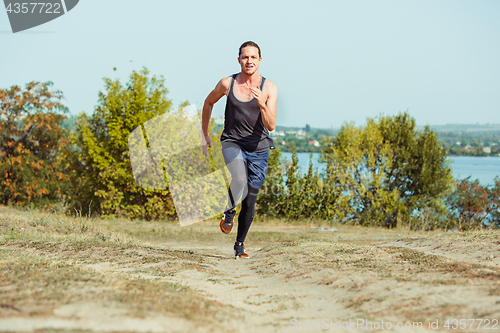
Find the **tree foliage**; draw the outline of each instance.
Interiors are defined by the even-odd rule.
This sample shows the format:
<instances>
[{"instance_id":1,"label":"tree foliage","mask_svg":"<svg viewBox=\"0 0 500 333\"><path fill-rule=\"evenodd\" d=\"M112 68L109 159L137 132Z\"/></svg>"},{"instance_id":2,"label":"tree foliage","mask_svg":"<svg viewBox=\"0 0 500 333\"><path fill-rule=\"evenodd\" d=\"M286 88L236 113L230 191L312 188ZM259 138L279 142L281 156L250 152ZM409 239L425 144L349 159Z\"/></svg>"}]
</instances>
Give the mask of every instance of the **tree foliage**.
<instances>
[{"instance_id":1,"label":"tree foliage","mask_svg":"<svg viewBox=\"0 0 500 333\"><path fill-rule=\"evenodd\" d=\"M451 228L455 227L461 230L476 229L487 225L491 225L496 227L500 227L500 178L496 177L494 186L482 186L478 180L471 181L470 177L462 180L457 183L453 192L447 199L450 213L450 218L446 222L445 228Z\"/></svg>"},{"instance_id":2,"label":"tree foliage","mask_svg":"<svg viewBox=\"0 0 500 333\"><path fill-rule=\"evenodd\" d=\"M312 162L311 161L308 168L307 175L303 176L298 165L297 151L294 145L291 145L292 155L292 161L281 161L281 150L278 148L270 151L268 170L266 178L257 198L257 214L264 217L283 217L287 219L295 219L316 217L320 217L321 213L321 203L323 199L322 182L317 171L314 171Z\"/></svg>"},{"instance_id":3,"label":"tree foliage","mask_svg":"<svg viewBox=\"0 0 500 333\"><path fill-rule=\"evenodd\" d=\"M283 204L284 183L283 182L284 166L281 161L281 151L278 146L275 150L270 150L269 154L267 175L258 195L256 203L257 205L256 210L257 216L270 217L282 217L285 212Z\"/></svg>"},{"instance_id":4,"label":"tree foliage","mask_svg":"<svg viewBox=\"0 0 500 333\"><path fill-rule=\"evenodd\" d=\"M225 193L206 199L204 194L209 185L196 183L199 178L224 167L217 134L212 136L212 160L202 157L195 134L197 118L183 112L184 103L178 111L171 111L172 103L168 99L163 77L150 76L146 68L139 72L133 72L124 86L117 80L104 78L105 85L92 115L80 114L71 135L64 126L66 108L61 102L62 92L51 89L52 83L31 82L23 89L17 86L0 90L0 203L52 207L70 199L70 208L84 213L96 212L105 217L121 216L132 218L156 219L162 217L175 217L177 213L172 198L174 187L163 182L167 178L185 181L175 195L184 202L206 204L203 214L213 216L225 198ZM478 181L463 180L458 182L453 181L446 150L438 140L437 134L427 126L421 131L416 130L415 120L406 112L394 116L368 120L363 128L346 122L336 136L322 138L321 161L327 165L323 174L315 171L311 162L306 173L299 169L295 141L290 141L292 161L283 161L280 148L270 151L268 173L257 200L257 215L264 217L283 217L289 219L320 218L337 221L391 227L404 226L424 230L438 228L466 230L487 225L500 227L500 179L495 178L495 186L481 186ZM140 156L149 154L156 162L155 182L162 186L140 187L133 175L130 155L134 142L141 145ZM183 213L193 211L187 203ZM136 134L132 140L128 137L135 129ZM153 136L158 142L148 142ZM210 122L211 132L216 127Z\"/></svg>"},{"instance_id":5,"label":"tree foliage","mask_svg":"<svg viewBox=\"0 0 500 333\"><path fill-rule=\"evenodd\" d=\"M363 129L355 127L351 124L345 124L341 129L339 134L330 141L325 140L322 160L327 163L327 172L324 179L331 185L330 190L337 194L337 199L332 210L335 212L334 217L340 221L353 220L357 223L364 225L385 225L386 217L392 214L398 206L399 193L387 185L387 178L391 171L393 160L393 153L389 146L384 141L378 126L373 120L368 120L367 126Z\"/></svg>"},{"instance_id":6,"label":"tree foliage","mask_svg":"<svg viewBox=\"0 0 500 333\"><path fill-rule=\"evenodd\" d=\"M4 204L11 203L21 206L31 205L38 206L53 206L67 192L68 178L61 162L60 149L67 145L67 132L62 125L67 109L61 102L63 95L61 91L51 89L53 82L29 82L23 89L18 86L0 90L0 202Z\"/></svg>"},{"instance_id":7,"label":"tree foliage","mask_svg":"<svg viewBox=\"0 0 500 333\"><path fill-rule=\"evenodd\" d=\"M259 199L260 213L296 219L307 217L315 217L344 222L392 227L404 224L414 228L433 228L437 225L430 223L431 218L443 218L446 214L445 200L454 185L450 168L446 159L446 152L438 142L436 133L427 127L421 132L415 131L415 121L406 112L393 117L382 117L378 119L368 119L365 127L357 127L347 122L334 137L327 137L322 140L322 151L320 161L326 164L325 172L321 174L314 172L311 164L306 174L302 174L298 169L295 146L291 144L292 154L292 161L280 169L278 161L272 160L268 174L286 174L287 178L283 191L270 195L267 190ZM275 176L265 180L264 188L278 188L284 179Z\"/></svg>"},{"instance_id":8,"label":"tree foliage","mask_svg":"<svg viewBox=\"0 0 500 333\"><path fill-rule=\"evenodd\" d=\"M391 226L395 226L397 222L395 216L400 213L406 219L419 214L425 209L430 209L435 212L445 213L444 200L452 189L453 181L451 169L446 158L447 152L438 141L437 134L427 126L423 131L417 132L415 128L415 120L407 113L401 113L393 117L381 117L378 124L384 143L389 146L392 152L392 164L387 176L387 185L390 192L395 190L399 193L400 203L392 219L388 222Z\"/></svg>"},{"instance_id":9,"label":"tree foliage","mask_svg":"<svg viewBox=\"0 0 500 333\"><path fill-rule=\"evenodd\" d=\"M75 193L79 200L72 205L84 213L93 209L105 217L121 216L147 219L176 216L169 190L147 190L136 185L130 161L128 147L128 137L133 130L149 120L170 110L172 102L166 98L168 90L164 87L164 79L149 75L149 71L145 68L139 72L133 72L124 86L118 80L104 79L105 91L99 93L98 104L90 117L84 114L79 116L75 132L70 139L76 148L68 152L69 166L72 170L72 183L76 185Z\"/></svg>"}]
</instances>

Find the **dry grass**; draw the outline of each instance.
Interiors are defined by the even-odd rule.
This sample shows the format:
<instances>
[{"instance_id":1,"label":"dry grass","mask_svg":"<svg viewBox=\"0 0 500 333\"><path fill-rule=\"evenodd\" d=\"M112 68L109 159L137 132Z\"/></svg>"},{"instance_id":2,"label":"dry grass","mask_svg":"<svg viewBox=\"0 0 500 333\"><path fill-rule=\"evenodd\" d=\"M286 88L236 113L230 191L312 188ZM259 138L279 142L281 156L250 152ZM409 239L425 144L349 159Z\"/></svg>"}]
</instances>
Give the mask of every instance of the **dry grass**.
<instances>
[{"instance_id":1,"label":"dry grass","mask_svg":"<svg viewBox=\"0 0 500 333\"><path fill-rule=\"evenodd\" d=\"M276 220L258 221L254 224L245 244L254 244L256 260L246 265L247 275L265 285L274 280L277 290L286 284L295 284L303 294L287 301L288 297L266 295L260 286L241 284L241 277L237 278L230 264L223 264L229 258L215 251L192 250L175 244L214 244L213 249L228 245L228 237L219 232L216 221L209 221L182 228L170 221L132 221L123 219L105 220L66 216L34 211L22 211L0 206L0 318L49 316L58 306L90 302L116 304L125 309L130 317L145 318L153 313L182 318L197 325L209 326L212 331L229 330L228 318L242 318L250 315L236 304L220 302L218 296L210 297L210 288L225 288L244 300L242 304L266 310L260 314L294 316L308 309L300 299L310 297L307 288L320 289L319 294L330 295L346 312L346 316L362 318L397 318L403 320L423 321L427 318L491 318L500 314L500 269L484 258L500 243L499 233L493 230L471 231L462 233L391 230L344 225L333 225L320 221L303 221L302 225ZM195 289L171 280L184 281L187 272L198 278L191 279ZM317 227L336 228L336 232L318 230ZM471 302L462 301L460 297L471 297Z\"/></svg>"},{"instance_id":2,"label":"dry grass","mask_svg":"<svg viewBox=\"0 0 500 333\"><path fill-rule=\"evenodd\" d=\"M80 265L70 264L64 261L51 259L38 255L31 255L3 249L0 254L6 262L2 266L2 303L13 305L20 311L15 310L2 312L1 316L21 315L25 316L50 315L55 307L64 304L84 302L97 299L101 302L116 302L127 307L129 316L143 317L152 312L166 312L192 319L193 313L206 318L216 315L216 309L221 305L214 302L208 302L192 293L185 287L153 279L132 279L125 275L116 275L108 276L87 270Z\"/></svg>"},{"instance_id":3,"label":"dry grass","mask_svg":"<svg viewBox=\"0 0 500 333\"><path fill-rule=\"evenodd\" d=\"M167 314L205 325L210 322L216 327L231 308L218 302L205 299L186 287L163 280L162 277L171 276L178 271L186 269L206 270L210 265L206 263L203 257L188 251L173 251L162 248L155 248L146 242L110 228L97 219L75 218L37 212L22 212L0 206L0 318L50 315L56 307L67 304L95 301L121 306L127 309L127 316L142 318L153 313ZM100 265L118 267L111 273L88 268L93 265Z\"/></svg>"}]
</instances>

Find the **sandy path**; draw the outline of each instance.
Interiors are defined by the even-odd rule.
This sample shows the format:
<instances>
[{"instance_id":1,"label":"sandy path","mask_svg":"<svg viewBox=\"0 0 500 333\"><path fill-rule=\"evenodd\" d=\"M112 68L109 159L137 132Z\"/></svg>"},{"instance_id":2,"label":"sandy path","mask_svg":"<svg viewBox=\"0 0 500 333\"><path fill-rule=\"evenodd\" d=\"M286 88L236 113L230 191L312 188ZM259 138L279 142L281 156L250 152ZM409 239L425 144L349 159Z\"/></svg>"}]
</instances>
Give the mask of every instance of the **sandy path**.
<instances>
[{"instance_id":1,"label":"sandy path","mask_svg":"<svg viewBox=\"0 0 500 333\"><path fill-rule=\"evenodd\" d=\"M231 329L237 332L280 332L297 331L299 323L306 325L320 322L322 327L341 332L369 332L374 331L362 326L356 329L335 328L334 323L361 320L368 317L373 322L390 321L394 324L408 321L408 313L418 309L428 309L430 305L438 303L443 305L445 313L451 307L459 308L480 309L484 307L484 294L477 294L477 287L459 286L452 288L445 286L423 286L419 283L411 282L379 280L371 271L360 272L322 267L316 267L307 263L307 257L290 254L267 254L264 248L255 245L247 249L254 254L250 260L234 260L230 251L220 251L228 246L221 243L196 247L193 251L231 258L227 259L208 258L215 268L206 272L184 271L169 279L173 282L182 283L199 292L206 297L233 306L235 310L235 316L242 316ZM365 249L375 252L386 247L395 246L412 248L418 250L429 245L410 241L388 242L376 242L362 244ZM456 260L480 261L455 253L457 248L462 249L461 243L440 253ZM423 332L450 331L450 329L428 329L428 321L422 320L423 324L421 329L413 330L397 329L376 331L416 331ZM405 315L392 315L391 310L400 306L406 309ZM356 307L358 299L379 307L376 312L366 304L361 307ZM169 244L182 250L188 243ZM489 254L489 249L479 257L484 258ZM500 307L496 306L497 319ZM496 261L487 263L496 266ZM374 301L375 294L379 300ZM432 310L424 313L432 314Z\"/></svg>"},{"instance_id":2,"label":"sandy path","mask_svg":"<svg viewBox=\"0 0 500 333\"><path fill-rule=\"evenodd\" d=\"M40 318L18 317L0 318L0 331L34 331L48 326L66 331L81 329L102 332L120 331L129 332L290 332L313 330L343 332L483 332L477 329L456 330L443 328L444 320L452 318L481 318L500 319L500 292L492 292L498 286L500 255L490 239L483 243L479 241L471 242L453 239L421 238L391 240L359 240L337 242L314 240L291 246L278 242L255 242L247 245L247 250L252 256L250 260L233 259L231 241L156 243L161 247L176 250L190 250L202 257L204 270L185 268L161 279L191 288L204 298L225 304L230 310L230 315L218 325L194 325L188 320L154 312L148 318L134 318L127 316L123 308L97 302L62 305L55 309L52 317ZM81 269L93 271L107 276L115 274L135 279L156 279L152 274L136 272L137 265L118 265L104 261L99 263L79 265ZM365 326L334 326L351 321L368 320L373 324L391 322L393 329L370 329ZM409 254L421 259L430 254L439 256L428 257L440 263L424 266L413 263L411 257L402 257L397 248L412 249ZM422 322L422 329L394 329L398 322ZM428 329L429 321L440 320L439 329ZM461 268L454 273L440 268L444 265ZM140 266L146 271L162 262Z\"/></svg>"}]
</instances>

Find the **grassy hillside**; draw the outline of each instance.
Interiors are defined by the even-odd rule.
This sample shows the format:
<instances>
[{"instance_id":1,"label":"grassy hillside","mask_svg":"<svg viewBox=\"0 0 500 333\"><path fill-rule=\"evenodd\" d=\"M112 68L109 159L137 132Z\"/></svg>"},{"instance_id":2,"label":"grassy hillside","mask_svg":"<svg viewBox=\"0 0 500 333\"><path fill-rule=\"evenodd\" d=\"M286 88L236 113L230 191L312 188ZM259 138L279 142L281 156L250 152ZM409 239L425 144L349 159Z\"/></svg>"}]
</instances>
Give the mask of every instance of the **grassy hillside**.
<instances>
[{"instance_id":1,"label":"grassy hillside","mask_svg":"<svg viewBox=\"0 0 500 333\"><path fill-rule=\"evenodd\" d=\"M333 323L359 319L381 322L423 324L422 332L450 331L442 325L455 318L475 318L489 321L500 316L500 263L496 249L500 240L498 232L493 230L457 233L378 229L339 225L333 229L308 219L295 224L278 221L256 222L252 228L245 244L252 260L234 260L232 256L233 237L221 234L216 221L209 221L181 229L176 223L93 219L0 207L0 328L9 331L64 332L288 332L294 322L319 322L325 317ZM429 320L441 322L438 330L426 330ZM472 324L471 332L480 332L479 321ZM362 327L355 331L372 332Z\"/></svg>"}]
</instances>

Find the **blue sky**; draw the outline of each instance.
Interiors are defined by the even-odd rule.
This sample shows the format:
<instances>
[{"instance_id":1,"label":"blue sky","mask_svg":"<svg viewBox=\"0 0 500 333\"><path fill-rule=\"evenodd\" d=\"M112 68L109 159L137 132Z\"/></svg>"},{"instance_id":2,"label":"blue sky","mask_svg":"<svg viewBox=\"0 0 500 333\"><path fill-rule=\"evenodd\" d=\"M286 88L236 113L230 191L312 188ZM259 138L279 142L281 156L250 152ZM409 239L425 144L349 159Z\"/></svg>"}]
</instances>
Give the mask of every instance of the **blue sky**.
<instances>
[{"instance_id":1,"label":"blue sky","mask_svg":"<svg viewBox=\"0 0 500 333\"><path fill-rule=\"evenodd\" d=\"M55 20L23 32L12 34L6 12L0 12L0 88L24 84L33 80L54 82L55 88L62 90L72 114L83 112L91 114L97 102L98 91L103 89L103 77L118 78L125 82L132 70L139 70L145 65L154 75L164 75L169 94L175 105L187 99L201 109L204 98L221 78L238 72L237 53L240 44L251 39L261 46L263 59L259 72L278 85L279 93L277 125L289 126L338 127L347 120L363 125L367 117L375 117L381 114L392 115L408 109L419 125L437 125L449 123L500 123L500 1L309 1L262 1L240 2L230 1L100 0L82 0L72 11ZM213 117L223 117L224 98L214 108Z\"/></svg>"}]
</instances>

